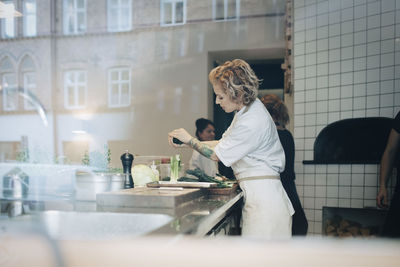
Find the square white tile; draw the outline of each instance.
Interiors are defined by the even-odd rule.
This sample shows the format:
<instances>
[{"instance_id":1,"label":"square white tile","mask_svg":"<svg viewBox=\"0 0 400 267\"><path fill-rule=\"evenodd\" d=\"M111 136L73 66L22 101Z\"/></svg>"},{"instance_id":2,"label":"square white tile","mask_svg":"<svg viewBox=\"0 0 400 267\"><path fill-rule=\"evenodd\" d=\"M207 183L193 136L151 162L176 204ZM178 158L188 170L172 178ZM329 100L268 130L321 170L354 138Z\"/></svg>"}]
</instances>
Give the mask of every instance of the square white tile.
<instances>
[{"instance_id":1,"label":"square white tile","mask_svg":"<svg viewBox=\"0 0 400 267\"><path fill-rule=\"evenodd\" d=\"M354 57L353 51L353 47L345 47L341 49L341 59L343 60L350 59Z\"/></svg>"},{"instance_id":2,"label":"square white tile","mask_svg":"<svg viewBox=\"0 0 400 267\"><path fill-rule=\"evenodd\" d=\"M334 100L329 100L328 105L328 111L330 112L339 111L340 109L340 100L336 99L332 99Z\"/></svg>"},{"instance_id":3,"label":"square white tile","mask_svg":"<svg viewBox=\"0 0 400 267\"><path fill-rule=\"evenodd\" d=\"M356 58L361 57L365 57L367 54L367 48L366 44L362 44L360 45L354 46L354 57Z\"/></svg>"},{"instance_id":4,"label":"square white tile","mask_svg":"<svg viewBox=\"0 0 400 267\"><path fill-rule=\"evenodd\" d=\"M382 67L380 70L380 78L382 81L387 80L391 80L395 78L395 69L392 65L391 67Z\"/></svg>"},{"instance_id":5,"label":"square white tile","mask_svg":"<svg viewBox=\"0 0 400 267\"><path fill-rule=\"evenodd\" d=\"M368 16L367 19L367 27L368 29L380 27L381 18L380 14L376 14L378 15Z\"/></svg>"},{"instance_id":6,"label":"square white tile","mask_svg":"<svg viewBox=\"0 0 400 267\"><path fill-rule=\"evenodd\" d=\"M354 85L354 96L356 97L361 96L365 96L366 94L366 84L364 83L362 84L358 84Z\"/></svg>"},{"instance_id":7,"label":"square white tile","mask_svg":"<svg viewBox=\"0 0 400 267\"><path fill-rule=\"evenodd\" d=\"M385 95L380 95L380 107L390 107L394 105L394 94L383 94Z\"/></svg>"},{"instance_id":8,"label":"square white tile","mask_svg":"<svg viewBox=\"0 0 400 267\"><path fill-rule=\"evenodd\" d=\"M364 201L361 199L351 199L351 208L363 208L364 206Z\"/></svg>"},{"instance_id":9,"label":"square white tile","mask_svg":"<svg viewBox=\"0 0 400 267\"><path fill-rule=\"evenodd\" d=\"M328 89L325 87L328 87L328 76L318 76L317 79L317 89L318 87L317 94L317 100L321 100L322 99L318 99L318 92L321 90L325 90L327 92Z\"/></svg>"},{"instance_id":10,"label":"square white tile","mask_svg":"<svg viewBox=\"0 0 400 267\"><path fill-rule=\"evenodd\" d=\"M395 24L395 12L393 11L389 11L391 12L387 12L383 14L382 13L381 20L381 26L386 26ZM386 1L381 1L384 2L388 2Z\"/></svg>"},{"instance_id":11,"label":"square white tile","mask_svg":"<svg viewBox=\"0 0 400 267\"><path fill-rule=\"evenodd\" d=\"M349 71L351 72L342 73L341 76L341 84L344 85L349 85L353 84L353 72Z\"/></svg>"},{"instance_id":12,"label":"square white tile","mask_svg":"<svg viewBox=\"0 0 400 267\"><path fill-rule=\"evenodd\" d=\"M367 83L367 96L374 95L380 94L379 93L379 87L380 83L378 82L370 82L372 83Z\"/></svg>"},{"instance_id":13,"label":"square white tile","mask_svg":"<svg viewBox=\"0 0 400 267\"><path fill-rule=\"evenodd\" d=\"M339 203L339 201L337 197L335 198L327 198L326 201L326 206L331 207L338 207Z\"/></svg>"},{"instance_id":14,"label":"square white tile","mask_svg":"<svg viewBox=\"0 0 400 267\"><path fill-rule=\"evenodd\" d=\"M339 197L339 187L335 186L329 186L329 184L326 188L326 196L329 198L335 198Z\"/></svg>"},{"instance_id":15,"label":"square white tile","mask_svg":"<svg viewBox=\"0 0 400 267\"><path fill-rule=\"evenodd\" d=\"M350 199L346 198L347 199L339 198L339 207L350 207Z\"/></svg>"},{"instance_id":16,"label":"square white tile","mask_svg":"<svg viewBox=\"0 0 400 267\"><path fill-rule=\"evenodd\" d=\"M317 101L323 100L327 100L328 98L328 90L330 89L326 88L328 85L328 83L327 76L323 76L324 79L321 79L321 84L320 81L319 83L320 79L318 79L323 77L318 77L317 80ZM322 86L323 85L325 86Z\"/></svg>"},{"instance_id":17,"label":"square white tile","mask_svg":"<svg viewBox=\"0 0 400 267\"><path fill-rule=\"evenodd\" d=\"M366 103L367 109L375 108L379 107L379 95L374 95L376 96L367 96L367 101Z\"/></svg>"},{"instance_id":18,"label":"square white tile","mask_svg":"<svg viewBox=\"0 0 400 267\"><path fill-rule=\"evenodd\" d=\"M366 186L364 189L364 199L376 200L377 192L378 192L377 187L370 187Z\"/></svg>"},{"instance_id":19,"label":"square white tile","mask_svg":"<svg viewBox=\"0 0 400 267\"><path fill-rule=\"evenodd\" d=\"M395 0L383 0L385 1L380 1L381 7L381 11L382 13L394 10L396 8L396 4Z\"/></svg>"},{"instance_id":20,"label":"square white tile","mask_svg":"<svg viewBox=\"0 0 400 267\"><path fill-rule=\"evenodd\" d=\"M319 125L323 125L325 126L327 124L328 120L328 113L326 113L327 111L327 105L325 104L323 108L325 109L325 112L319 112L318 107L319 102L318 104L317 102L317 110L318 114L317 112L316 124Z\"/></svg>"},{"instance_id":21,"label":"square white tile","mask_svg":"<svg viewBox=\"0 0 400 267\"><path fill-rule=\"evenodd\" d=\"M342 9L341 12L341 19L342 21L353 20L354 16L354 11L353 7L350 7L350 8ZM346 3L348 3L351 1L346 1ZM343 8L343 4L342 3L342 8Z\"/></svg>"},{"instance_id":22,"label":"square white tile","mask_svg":"<svg viewBox=\"0 0 400 267\"><path fill-rule=\"evenodd\" d=\"M380 1L376 1L378 2L369 2L367 5L367 15L370 16L377 14L381 13L380 12Z\"/></svg>"},{"instance_id":23,"label":"square white tile","mask_svg":"<svg viewBox=\"0 0 400 267\"><path fill-rule=\"evenodd\" d=\"M354 39L353 37L353 33L348 33L350 34L345 34L341 36L341 47L352 46L354 44L353 39Z\"/></svg>"},{"instance_id":24,"label":"square white tile","mask_svg":"<svg viewBox=\"0 0 400 267\"><path fill-rule=\"evenodd\" d=\"M367 80L367 72L364 70L360 70L362 71L355 71L353 75L353 79L355 84L360 83L365 83Z\"/></svg>"},{"instance_id":25,"label":"square white tile","mask_svg":"<svg viewBox=\"0 0 400 267\"><path fill-rule=\"evenodd\" d=\"M328 80L329 87L331 87L340 86L341 80L341 75L339 74L331 74L333 75L329 75Z\"/></svg>"},{"instance_id":26,"label":"square white tile","mask_svg":"<svg viewBox=\"0 0 400 267\"><path fill-rule=\"evenodd\" d=\"M327 14L321 14L317 15L317 27L327 26L329 23L329 16L328 18Z\"/></svg>"},{"instance_id":27,"label":"square white tile","mask_svg":"<svg viewBox=\"0 0 400 267\"><path fill-rule=\"evenodd\" d=\"M378 55L380 54L380 47L381 49L380 41L376 42L371 42L367 44L367 56Z\"/></svg>"},{"instance_id":28,"label":"square white tile","mask_svg":"<svg viewBox=\"0 0 400 267\"><path fill-rule=\"evenodd\" d=\"M354 101L353 104L354 109L365 109L366 105L366 97L357 97L359 98L354 98L353 101Z\"/></svg>"},{"instance_id":29,"label":"square white tile","mask_svg":"<svg viewBox=\"0 0 400 267\"><path fill-rule=\"evenodd\" d=\"M351 176L351 182L352 186L364 186L364 175L360 173L353 173Z\"/></svg>"},{"instance_id":30,"label":"square white tile","mask_svg":"<svg viewBox=\"0 0 400 267\"><path fill-rule=\"evenodd\" d=\"M330 186L338 186L339 182L339 176L338 174L334 174L328 173L327 176L327 185Z\"/></svg>"},{"instance_id":31,"label":"square white tile","mask_svg":"<svg viewBox=\"0 0 400 267\"><path fill-rule=\"evenodd\" d=\"M365 186L377 186L378 184L378 178L376 174L365 174L364 176L364 180Z\"/></svg>"},{"instance_id":32,"label":"square white tile","mask_svg":"<svg viewBox=\"0 0 400 267\"><path fill-rule=\"evenodd\" d=\"M306 79L306 92L311 89L315 89L316 87L316 77L310 77ZM310 71L309 68L308 70ZM310 74L311 76L311 73ZM307 99L306 100L307 102Z\"/></svg>"},{"instance_id":33,"label":"square white tile","mask_svg":"<svg viewBox=\"0 0 400 267\"><path fill-rule=\"evenodd\" d=\"M373 69L367 70L367 82L372 82L379 81L380 77L380 71L378 67L377 69Z\"/></svg>"},{"instance_id":34,"label":"square white tile","mask_svg":"<svg viewBox=\"0 0 400 267\"><path fill-rule=\"evenodd\" d=\"M322 39L320 39L316 41L317 43L317 50L318 52L323 51L329 50L328 49L328 39L326 38ZM318 54L318 63L328 62L327 61L327 57L326 60L323 58L320 59L320 54Z\"/></svg>"},{"instance_id":35,"label":"square white tile","mask_svg":"<svg viewBox=\"0 0 400 267\"><path fill-rule=\"evenodd\" d=\"M355 58L354 61L354 71L365 70L366 68L366 57L362 57L360 58Z\"/></svg>"},{"instance_id":36,"label":"square white tile","mask_svg":"<svg viewBox=\"0 0 400 267\"><path fill-rule=\"evenodd\" d=\"M351 174L349 173L340 173L339 176L339 186L350 186L351 184Z\"/></svg>"},{"instance_id":37,"label":"square white tile","mask_svg":"<svg viewBox=\"0 0 400 267\"><path fill-rule=\"evenodd\" d=\"M367 13L367 6L365 5L359 5L354 7L354 16L355 18L359 18L366 17Z\"/></svg>"},{"instance_id":38,"label":"square white tile","mask_svg":"<svg viewBox=\"0 0 400 267\"><path fill-rule=\"evenodd\" d=\"M363 199L364 193L364 187L362 186L352 186L351 189L351 198L354 199Z\"/></svg>"},{"instance_id":39,"label":"square white tile","mask_svg":"<svg viewBox=\"0 0 400 267\"><path fill-rule=\"evenodd\" d=\"M348 98L353 96L353 86L351 85L345 85L347 86L342 86L340 91L341 91L340 93L342 98Z\"/></svg>"},{"instance_id":40,"label":"square white tile","mask_svg":"<svg viewBox=\"0 0 400 267\"><path fill-rule=\"evenodd\" d=\"M341 34L344 34L353 33L354 30L353 25L354 24L352 20L348 21L345 21L341 23Z\"/></svg>"},{"instance_id":41,"label":"square white tile","mask_svg":"<svg viewBox=\"0 0 400 267\"><path fill-rule=\"evenodd\" d=\"M339 199L344 198L350 198L350 186L339 186Z\"/></svg>"}]
</instances>

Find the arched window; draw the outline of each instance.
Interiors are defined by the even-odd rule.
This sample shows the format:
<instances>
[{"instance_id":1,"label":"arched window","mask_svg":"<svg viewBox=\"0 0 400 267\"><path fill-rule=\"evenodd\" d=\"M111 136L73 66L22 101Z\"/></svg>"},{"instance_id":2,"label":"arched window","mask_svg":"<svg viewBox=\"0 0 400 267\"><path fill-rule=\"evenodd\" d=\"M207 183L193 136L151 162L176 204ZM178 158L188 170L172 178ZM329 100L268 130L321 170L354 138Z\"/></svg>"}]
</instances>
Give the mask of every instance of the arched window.
<instances>
[{"instance_id":1,"label":"arched window","mask_svg":"<svg viewBox=\"0 0 400 267\"><path fill-rule=\"evenodd\" d=\"M17 87L16 76L13 65L9 58L5 56L0 62L0 75L2 91L2 104L3 110L8 111L17 110L18 106L18 100Z\"/></svg>"},{"instance_id":2,"label":"arched window","mask_svg":"<svg viewBox=\"0 0 400 267\"><path fill-rule=\"evenodd\" d=\"M24 89L26 95L30 95L31 94L36 95L36 70L35 65L31 57L29 56L25 56L21 62L20 67L20 84ZM30 110L34 109L34 107L30 101L26 99L24 101L24 109L26 110Z\"/></svg>"}]
</instances>

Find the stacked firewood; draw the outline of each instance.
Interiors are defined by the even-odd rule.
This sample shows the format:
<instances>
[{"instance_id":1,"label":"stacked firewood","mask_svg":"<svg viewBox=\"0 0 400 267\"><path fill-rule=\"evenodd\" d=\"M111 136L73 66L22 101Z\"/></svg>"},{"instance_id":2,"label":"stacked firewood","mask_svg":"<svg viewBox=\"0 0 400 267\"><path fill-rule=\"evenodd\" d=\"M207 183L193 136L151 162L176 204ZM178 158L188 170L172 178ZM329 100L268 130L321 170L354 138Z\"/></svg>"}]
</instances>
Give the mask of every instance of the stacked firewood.
<instances>
[{"instance_id":1,"label":"stacked firewood","mask_svg":"<svg viewBox=\"0 0 400 267\"><path fill-rule=\"evenodd\" d=\"M341 216L335 216L332 218L326 220L325 227L325 235L329 236L340 237L371 237L377 235L378 231L377 227L363 227L360 223L342 218Z\"/></svg>"}]
</instances>

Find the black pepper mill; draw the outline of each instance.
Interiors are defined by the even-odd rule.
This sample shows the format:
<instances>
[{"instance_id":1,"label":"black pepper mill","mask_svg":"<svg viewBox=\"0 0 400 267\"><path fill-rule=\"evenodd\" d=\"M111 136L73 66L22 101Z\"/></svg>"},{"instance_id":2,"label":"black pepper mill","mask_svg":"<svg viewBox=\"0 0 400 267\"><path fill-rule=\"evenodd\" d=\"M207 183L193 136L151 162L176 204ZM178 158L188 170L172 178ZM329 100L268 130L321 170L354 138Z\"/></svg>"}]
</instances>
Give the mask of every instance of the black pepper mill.
<instances>
[{"instance_id":1,"label":"black pepper mill","mask_svg":"<svg viewBox=\"0 0 400 267\"><path fill-rule=\"evenodd\" d=\"M125 150L127 151L123 154L122 154L120 158L122 162L124 174L125 174L125 180L124 187L125 189L130 188L134 188L133 177L132 179L131 170L134 157L132 154L128 153L128 150Z\"/></svg>"}]
</instances>

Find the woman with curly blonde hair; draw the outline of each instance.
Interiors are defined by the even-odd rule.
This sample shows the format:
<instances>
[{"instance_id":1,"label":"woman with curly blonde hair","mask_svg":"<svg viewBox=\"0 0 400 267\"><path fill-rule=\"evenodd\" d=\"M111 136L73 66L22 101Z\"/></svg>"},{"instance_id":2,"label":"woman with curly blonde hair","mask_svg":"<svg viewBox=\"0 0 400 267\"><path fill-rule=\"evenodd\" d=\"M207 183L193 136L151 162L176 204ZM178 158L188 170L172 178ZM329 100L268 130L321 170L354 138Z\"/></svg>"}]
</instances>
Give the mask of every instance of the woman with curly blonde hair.
<instances>
[{"instance_id":1,"label":"woman with curly blonde hair","mask_svg":"<svg viewBox=\"0 0 400 267\"><path fill-rule=\"evenodd\" d=\"M279 174L284 170L285 156L273 120L266 109L257 96L259 80L247 62L239 59L235 59L213 69L209 74L209 78L216 96L216 102L226 113L235 112L234 120L219 141L201 142L192 136L184 129L175 129L169 133L169 143L174 147L190 147L206 157L216 161L220 161L226 166L231 166L244 194L244 204L242 212L242 235L250 237L261 237L273 239L278 238L287 238L291 236L291 228L293 208L280 180ZM174 137L180 140L185 144L177 145L172 142Z\"/></svg>"}]
</instances>

